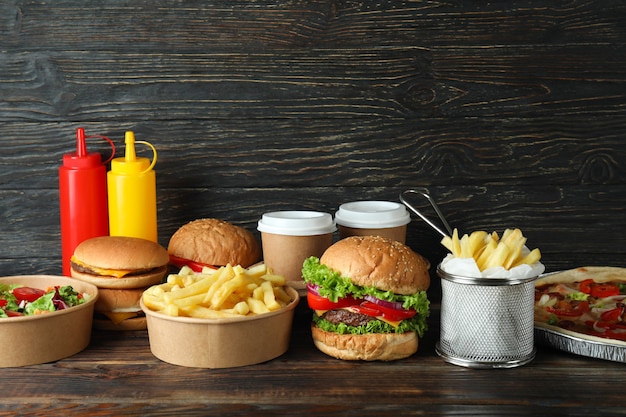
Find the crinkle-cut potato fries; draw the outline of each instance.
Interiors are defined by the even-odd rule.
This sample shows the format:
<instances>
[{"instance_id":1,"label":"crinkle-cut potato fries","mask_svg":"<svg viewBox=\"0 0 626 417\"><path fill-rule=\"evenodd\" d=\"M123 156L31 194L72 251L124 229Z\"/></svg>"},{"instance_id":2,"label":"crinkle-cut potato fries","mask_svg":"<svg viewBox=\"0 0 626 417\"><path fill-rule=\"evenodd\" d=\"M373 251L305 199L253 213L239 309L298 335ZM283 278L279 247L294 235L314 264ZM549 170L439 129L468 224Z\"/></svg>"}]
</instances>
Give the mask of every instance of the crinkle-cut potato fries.
<instances>
[{"instance_id":1,"label":"crinkle-cut potato fries","mask_svg":"<svg viewBox=\"0 0 626 417\"><path fill-rule=\"evenodd\" d=\"M533 265L541 259L540 249L536 248L528 253L524 254L523 249L527 239L523 235L520 229L506 229L500 237L495 231L490 234L484 231L477 231L473 232L469 235L466 234L459 238L458 231L455 227L452 237L446 235L441 242L455 257L462 258L474 258L479 269L481 271L494 267L502 266L507 270L523 264Z\"/></svg>"},{"instance_id":2,"label":"crinkle-cut potato fries","mask_svg":"<svg viewBox=\"0 0 626 417\"><path fill-rule=\"evenodd\" d=\"M287 305L292 300L283 287L285 283L285 277L271 273L264 264L258 264L247 269L238 265L233 267L229 264L218 269L204 268L199 274L186 267L181 268L178 274L170 274L165 283L153 286L144 291L142 298L145 305L151 310L172 316L180 316L200 318L216 318L239 317L266 313L277 310Z\"/></svg>"}]
</instances>

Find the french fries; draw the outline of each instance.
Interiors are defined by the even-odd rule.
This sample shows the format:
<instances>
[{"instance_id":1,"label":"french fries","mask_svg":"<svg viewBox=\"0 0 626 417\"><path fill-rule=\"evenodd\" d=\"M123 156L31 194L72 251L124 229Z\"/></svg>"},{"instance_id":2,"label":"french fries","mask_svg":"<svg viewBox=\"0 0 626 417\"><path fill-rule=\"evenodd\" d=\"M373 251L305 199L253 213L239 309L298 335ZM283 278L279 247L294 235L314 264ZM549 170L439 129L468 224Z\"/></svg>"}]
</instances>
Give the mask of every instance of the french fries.
<instances>
[{"instance_id":1,"label":"french fries","mask_svg":"<svg viewBox=\"0 0 626 417\"><path fill-rule=\"evenodd\" d=\"M453 230L452 236L445 236L441 242L455 257L462 258L474 258L479 269L481 271L494 267L501 266L508 270L522 264L533 264L537 262L541 259L541 254L539 249L535 248L524 256L523 251L526 240L520 229L506 229L503 233L501 237L495 232L489 234L484 231L477 231L473 232L469 235L465 234L460 239L457 228Z\"/></svg>"},{"instance_id":2,"label":"french fries","mask_svg":"<svg viewBox=\"0 0 626 417\"><path fill-rule=\"evenodd\" d=\"M181 316L203 318L214 318L239 317L256 314L261 314L277 310L287 305L292 299L283 288L286 279L280 275L272 274L262 263L248 269L238 266L227 265L216 270L205 267L201 273L196 273L187 267L183 267L178 274L170 274L165 283L153 286L144 291L142 298L145 305L152 310L172 316Z\"/></svg>"}]
</instances>

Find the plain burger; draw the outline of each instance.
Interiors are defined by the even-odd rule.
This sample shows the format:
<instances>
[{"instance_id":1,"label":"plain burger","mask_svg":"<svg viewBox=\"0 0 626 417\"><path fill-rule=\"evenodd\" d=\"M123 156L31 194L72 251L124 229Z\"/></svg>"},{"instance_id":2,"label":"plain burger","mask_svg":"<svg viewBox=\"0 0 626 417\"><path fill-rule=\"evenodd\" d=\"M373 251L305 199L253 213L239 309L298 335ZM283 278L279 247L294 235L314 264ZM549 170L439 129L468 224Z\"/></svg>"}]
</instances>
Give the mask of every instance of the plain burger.
<instances>
[{"instance_id":1,"label":"plain burger","mask_svg":"<svg viewBox=\"0 0 626 417\"><path fill-rule=\"evenodd\" d=\"M103 236L85 240L77 246L71 260L71 277L91 283L98 287L99 298L94 308L94 327L102 329L125 330L146 329L146 319L140 307L139 302L143 292L148 287L161 283L168 271L169 256L165 248L154 242L140 238L117 236Z\"/></svg>"},{"instance_id":2,"label":"plain burger","mask_svg":"<svg viewBox=\"0 0 626 417\"><path fill-rule=\"evenodd\" d=\"M429 262L399 242L381 237L367 236L354 236L340 240L328 248L320 258L310 257L304 262L302 274L308 289L307 298L309 307L314 310L312 326L312 335L315 346L330 356L347 360L394 360L408 357L417 351L418 341L427 328L426 320L429 314L429 303L426 292L430 284Z\"/></svg>"},{"instance_id":3,"label":"plain burger","mask_svg":"<svg viewBox=\"0 0 626 417\"><path fill-rule=\"evenodd\" d=\"M198 272L205 266L213 268L228 265L240 265L246 268L259 261L261 257L261 246L253 234L244 228L219 219L207 218L192 221L180 227L171 237L167 248L170 258L170 263L179 268L185 265Z\"/></svg>"}]
</instances>

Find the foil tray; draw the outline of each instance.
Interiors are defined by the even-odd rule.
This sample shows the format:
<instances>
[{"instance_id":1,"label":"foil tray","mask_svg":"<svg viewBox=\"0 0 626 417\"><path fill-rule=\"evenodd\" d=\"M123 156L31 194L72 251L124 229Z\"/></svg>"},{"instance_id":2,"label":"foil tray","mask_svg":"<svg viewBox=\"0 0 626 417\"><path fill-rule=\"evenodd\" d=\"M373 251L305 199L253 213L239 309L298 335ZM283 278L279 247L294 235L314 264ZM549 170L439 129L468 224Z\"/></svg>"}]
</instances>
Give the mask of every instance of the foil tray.
<instances>
[{"instance_id":1,"label":"foil tray","mask_svg":"<svg viewBox=\"0 0 626 417\"><path fill-rule=\"evenodd\" d=\"M617 340L600 338L566 330L551 326L546 327L535 325L534 329L535 343L542 345L552 347L556 349L578 355L618 362L626 363L626 343Z\"/></svg>"}]
</instances>

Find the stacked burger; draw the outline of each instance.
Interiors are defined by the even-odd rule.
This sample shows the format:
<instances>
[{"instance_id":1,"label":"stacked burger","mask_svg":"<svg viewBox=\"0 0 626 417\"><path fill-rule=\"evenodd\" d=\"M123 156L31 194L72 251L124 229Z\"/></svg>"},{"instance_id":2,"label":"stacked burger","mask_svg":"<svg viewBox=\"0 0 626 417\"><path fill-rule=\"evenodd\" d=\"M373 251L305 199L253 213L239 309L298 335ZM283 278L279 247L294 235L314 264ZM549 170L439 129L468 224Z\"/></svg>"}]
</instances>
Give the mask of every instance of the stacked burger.
<instances>
[{"instance_id":1,"label":"stacked burger","mask_svg":"<svg viewBox=\"0 0 626 417\"><path fill-rule=\"evenodd\" d=\"M338 241L325 251L321 258L311 257L304 262L302 274L308 289L307 298L309 306L314 312L311 328L314 343L317 348L330 356L347 360L394 360L407 357L415 353L418 347L418 338L422 337L427 327L426 320L429 314L429 302L426 294L430 281L428 261L403 244L386 238L370 236L353 236Z\"/></svg>"},{"instance_id":2,"label":"stacked burger","mask_svg":"<svg viewBox=\"0 0 626 417\"><path fill-rule=\"evenodd\" d=\"M145 315L141 309L139 302L144 290L153 285L161 283L168 271L169 256L165 248L154 242L141 238L117 236L103 236L85 240L77 246L71 259L71 277L94 284L98 287L99 296L94 308L94 327L107 330L139 330L147 328Z\"/></svg>"},{"instance_id":3,"label":"stacked burger","mask_svg":"<svg viewBox=\"0 0 626 417\"><path fill-rule=\"evenodd\" d=\"M171 237L167 250L157 243L142 238L119 236L105 236L88 239L77 246L71 259L71 277L94 284L99 288L99 297L95 306L94 327L107 330L139 330L147 328L146 318L140 306L140 300L144 291L151 286L162 283L169 271L170 265L179 268L185 265L199 272L205 267L215 268L229 264L248 267L258 261L261 255L260 245L254 236L244 228L219 219L198 219L190 222L180 227Z\"/></svg>"}]
</instances>

